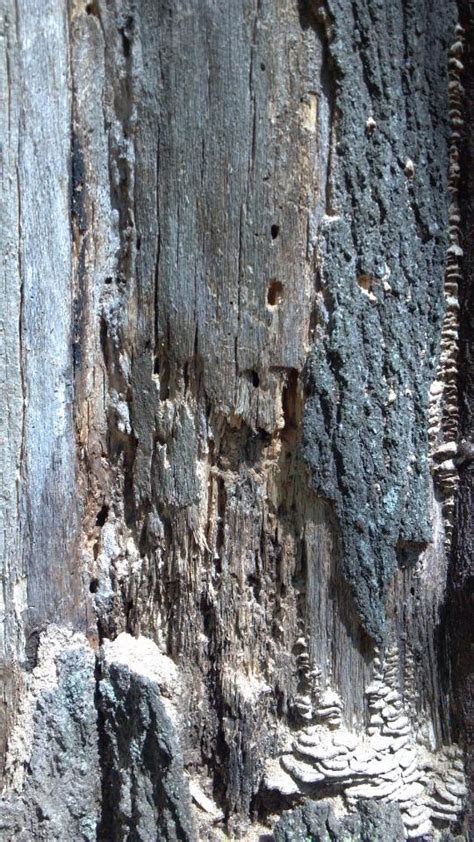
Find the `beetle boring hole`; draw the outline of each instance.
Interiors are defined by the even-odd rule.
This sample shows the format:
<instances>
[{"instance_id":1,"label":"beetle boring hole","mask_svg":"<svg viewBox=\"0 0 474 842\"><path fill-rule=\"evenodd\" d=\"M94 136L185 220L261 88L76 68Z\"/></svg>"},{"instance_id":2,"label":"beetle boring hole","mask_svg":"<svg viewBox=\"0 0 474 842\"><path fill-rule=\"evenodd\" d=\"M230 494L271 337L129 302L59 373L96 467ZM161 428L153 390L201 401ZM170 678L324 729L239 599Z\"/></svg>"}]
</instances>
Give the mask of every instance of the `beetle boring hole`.
<instances>
[{"instance_id":1,"label":"beetle boring hole","mask_svg":"<svg viewBox=\"0 0 474 842\"><path fill-rule=\"evenodd\" d=\"M254 388L258 387L260 383L260 379L258 373L252 369L248 369L242 372L242 373L248 382L252 384Z\"/></svg>"},{"instance_id":2,"label":"beetle boring hole","mask_svg":"<svg viewBox=\"0 0 474 842\"><path fill-rule=\"evenodd\" d=\"M109 508L105 503L101 508L97 514L96 519L96 526L103 526L108 518Z\"/></svg>"},{"instance_id":3,"label":"beetle boring hole","mask_svg":"<svg viewBox=\"0 0 474 842\"><path fill-rule=\"evenodd\" d=\"M269 282L267 293L267 301L269 306L276 306L280 304L282 300L283 294L283 284L279 281L274 279Z\"/></svg>"},{"instance_id":4,"label":"beetle boring hole","mask_svg":"<svg viewBox=\"0 0 474 842\"><path fill-rule=\"evenodd\" d=\"M280 226L277 224L273 224L271 227L271 236L274 241L278 236L280 231Z\"/></svg>"},{"instance_id":5,"label":"beetle boring hole","mask_svg":"<svg viewBox=\"0 0 474 842\"><path fill-rule=\"evenodd\" d=\"M90 593L97 593L97 592L99 588L99 579L95 578L92 578L90 582L89 587Z\"/></svg>"},{"instance_id":6,"label":"beetle boring hole","mask_svg":"<svg viewBox=\"0 0 474 842\"><path fill-rule=\"evenodd\" d=\"M373 281L371 276L367 274L362 274L357 277L357 282L361 289L367 292L371 289Z\"/></svg>"},{"instance_id":7,"label":"beetle boring hole","mask_svg":"<svg viewBox=\"0 0 474 842\"><path fill-rule=\"evenodd\" d=\"M92 1L94 2L88 2L85 7L85 10L88 15L93 15L99 17L98 9L95 0Z\"/></svg>"}]
</instances>

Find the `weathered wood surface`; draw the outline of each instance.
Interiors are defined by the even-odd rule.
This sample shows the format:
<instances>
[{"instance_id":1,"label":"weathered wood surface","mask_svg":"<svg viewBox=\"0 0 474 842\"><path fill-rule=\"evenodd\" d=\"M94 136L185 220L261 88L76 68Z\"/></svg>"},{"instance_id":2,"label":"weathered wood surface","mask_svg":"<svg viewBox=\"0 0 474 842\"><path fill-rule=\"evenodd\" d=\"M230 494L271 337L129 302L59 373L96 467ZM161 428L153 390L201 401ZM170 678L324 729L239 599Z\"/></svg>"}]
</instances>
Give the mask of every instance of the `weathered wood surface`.
<instances>
[{"instance_id":1,"label":"weathered wood surface","mask_svg":"<svg viewBox=\"0 0 474 842\"><path fill-rule=\"evenodd\" d=\"M76 449L73 424L73 379L71 337L72 303L70 203L70 108L67 13L62 2L28 3L18 6L2 3L2 123L2 311L2 495L1 518L4 617L2 644L6 694L9 710L13 699L12 668L28 658L30 636L34 646L47 621L77 624L84 611L81 570L79 565L78 500L76 490Z\"/></svg>"},{"instance_id":2,"label":"weathered wood surface","mask_svg":"<svg viewBox=\"0 0 474 842\"><path fill-rule=\"evenodd\" d=\"M467 130L455 124L458 93L462 116L472 108L472 69L465 101L459 85L472 26L464 4L329 0L325 5L277 0L158 0L31 0L18 4L2 0L2 293L0 302L1 478L0 530L3 577L2 669L5 677L0 725L6 780L0 829L4 839L92 839L182 839L257 838L304 798L338 797L352 814L339 832L420 835L462 832L466 804L462 752L472 725L466 695L473 672L453 617L461 606L463 637L469 634L470 463L456 448L473 433L470 402L470 259L450 261L448 248L471 229L470 185L459 195L452 163L469 166ZM282 817L274 837L289 840L325 827L327 807ZM456 390L453 270L460 276L463 404ZM453 444L457 463L440 475L443 455ZM382 802L382 808L355 810L358 796ZM452 592L445 587L449 563L453 564ZM458 513L453 508L460 465Z\"/></svg>"},{"instance_id":3,"label":"weathered wood surface","mask_svg":"<svg viewBox=\"0 0 474 842\"><path fill-rule=\"evenodd\" d=\"M472 236L474 213L474 185L473 181L474 147L474 56L472 48L473 5L464 1L460 6L461 19L466 28L471 49L466 51L463 81L465 88L465 121L468 128L461 145L461 160L460 205L464 255L462 264L460 329L459 338L460 353L459 410L460 439L462 443L459 456L459 493L457 501L457 529L455 533L448 577L448 595L443 625L445 640L444 658L449 667L444 686L452 701L452 716L456 737L466 744L466 768L471 794L474 789L474 649L472 645L473 613L473 564L474 552L473 457L474 399L473 359L474 323L474 241ZM469 833L474 834L474 813L471 796Z\"/></svg>"}]
</instances>

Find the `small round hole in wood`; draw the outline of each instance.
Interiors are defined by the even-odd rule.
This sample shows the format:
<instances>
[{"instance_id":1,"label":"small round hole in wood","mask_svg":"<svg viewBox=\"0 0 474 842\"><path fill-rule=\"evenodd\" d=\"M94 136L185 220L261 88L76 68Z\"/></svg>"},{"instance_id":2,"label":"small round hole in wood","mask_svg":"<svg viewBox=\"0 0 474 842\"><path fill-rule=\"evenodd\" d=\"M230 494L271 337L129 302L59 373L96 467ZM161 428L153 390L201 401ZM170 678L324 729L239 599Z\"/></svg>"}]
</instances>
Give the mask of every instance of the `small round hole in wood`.
<instances>
[{"instance_id":1,"label":"small round hole in wood","mask_svg":"<svg viewBox=\"0 0 474 842\"><path fill-rule=\"evenodd\" d=\"M258 388L260 384L260 379L258 373L253 369L248 369L242 372L242 373L246 380L251 383L254 388Z\"/></svg>"},{"instance_id":2,"label":"small round hole in wood","mask_svg":"<svg viewBox=\"0 0 474 842\"><path fill-rule=\"evenodd\" d=\"M362 274L357 277L357 282L359 286L363 291L368 292L370 291L373 283L373 278L368 274Z\"/></svg>"},{"instance_id":3,"label":"small round hole in wood","mask_svg":"<svg viewBox=\"0 0 474 842\"><path fill-rule=\"evenodd\" d=\"M260 381L258 373L256 371L252 370L250 373L250 377L252 384L254 388L258 388Z\"/></svg>"},{"instance_id":4,"label":"small round hole in wood","mask_svg":"<svg viewBox=\"0 0 474 842\"><path fill-rule=\"evenodd\" d=\"M101 508L97 514L96 519L96 525L102 527L105 523L107 519L109 512L109 508L105 503Z\"/></svg>"},{"instance_id":5,"label":"small round hole in wood","mask_svg":"<svg viewBox=\"0 0 474 842\"><path fill-rule=\"evenodd\" d=\"M267 302L269 306L273 307L277 306L282 303L283 295L283 284L279 281L274 279L269 282L267 293Z\"/></svg>"}]
</instances>

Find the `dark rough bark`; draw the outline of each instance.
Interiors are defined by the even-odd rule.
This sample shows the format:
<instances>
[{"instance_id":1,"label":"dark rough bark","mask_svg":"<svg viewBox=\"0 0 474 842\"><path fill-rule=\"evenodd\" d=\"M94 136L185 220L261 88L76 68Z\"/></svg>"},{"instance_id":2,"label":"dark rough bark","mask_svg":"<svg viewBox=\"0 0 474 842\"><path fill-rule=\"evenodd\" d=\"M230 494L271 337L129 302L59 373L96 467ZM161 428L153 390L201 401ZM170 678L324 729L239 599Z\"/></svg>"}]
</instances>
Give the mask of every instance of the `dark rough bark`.
<instances>
[{"instance_id":1,"label":"dark rough bark","mask_svg":"<svg viewBox=\"0 0 474 842\"><path fill-rule=\"evenodd\" d=\"M459 168L470 173L472 149L462 122L473 107L469 9L453 0L327 0L326 4L280 0L84 0L2 1L5 121L0 228L4 243L0 392L4 401L1 518L4 619L1 668L5 677L0 725L5 785L1 830L5 839L150 839L295 838L440 838L465 831L464 749L472 740L471 669L466 638L472 634L472 474L471 227L472 183L460 187ZM461 375L457 381L458 288L460 293Z\"/></svg>"},{"instance_id":2,"label":"dark rough bark","mask_svg":"<svg viewBox=\"0 0 474 842\"><path fill-rule=\"evenodd\" d=\"M97 739L97 713L95 705L94 655L84 638L51 625L44 637L39 652L26 710L19 711L24 727L15 733L9 745L10 766L6 768L13 790L0 800L0 839L20 841L63 839L66 832L74 839L95 840L100 811L100 792L98 788L99 762ZM22 768L25 751L29 759L27 768Z\"/></svg>"},{"instance_id":3,"label":"dark rough bark","mask_svg":"<svg viewBox=\"0 0 474 842\"><path fill-rule=\"evenodd\" d=\"M345 575L352 586L365 628L375 640L384 639L386 593L396 569L431 539L427 425L428 388L434 377L443 310L442 285L447 244L448 110L448 49L453 39L455 4L351 3L328 3L329 48L335 124L330 196L320 235L320 284L316 340L308 361L308 395L305 407L305 448L316 492L336 503L341 533Z\"/></svg>"},{"instance_id":4,"label":"dark rough bark","mask_svg":"<svg viewBox=\"0 0 474 842\"><path fill-rule=\"evenodd\" d=\"M160 838L172 841L194 838L189 791L183 776L183 764L177 734L155 682L146 675L142 676L133 673L128 665L107 660L107 654L99 666L100 678L98 685L98 707L102 778L102 814L97 838L104 840L149 840Z\"/></svg>"},{"instance_id":5,"label":"dark rough bark","mask_svg":"<svg viewBox=\"0 0 474 842\"><path fill-rule=\"evenodd\" d=\"M329 804L310 802L295 810L287 813L277 822L274 831L275 842L294 842L308 838L317 842L337 842L349 839L359 842L383 842L388 839L394 841L406 839L399 809L394 805L381 805L376 802L361 801L358 806L358 813L341 821L336 819Z\"/></svg>"},{"instance_id":6,"label":"dark rough bark","mask_svg":"<svg viewBox=\"0 0 474 842\"><path fill-rule=\"evenodd\" d=\"M474 454L472 445L474 436L474 255L474 88L474 9L471 2L461 3L461 19L466 31L470 48L467 53L464 79L466 91L466 134L463 141L461 163L463 178L460 199L464 251L462 283L460 290L461 315L460 320L460 437L462 444L459 460L459 487L456 516L458 527L456 531L448 579L449 583L446 604L446 618L443 625L445 662L449 667L445 682L447 692L452 694L452 715L456 737L466 745L466 770L470 784L470 792L474 793L474 605L474 572L473 568L474 548L474 512L473 475ZM470 834L474 836L474 809L471 797L469 823Z\"/></svg>"}]
</instances>

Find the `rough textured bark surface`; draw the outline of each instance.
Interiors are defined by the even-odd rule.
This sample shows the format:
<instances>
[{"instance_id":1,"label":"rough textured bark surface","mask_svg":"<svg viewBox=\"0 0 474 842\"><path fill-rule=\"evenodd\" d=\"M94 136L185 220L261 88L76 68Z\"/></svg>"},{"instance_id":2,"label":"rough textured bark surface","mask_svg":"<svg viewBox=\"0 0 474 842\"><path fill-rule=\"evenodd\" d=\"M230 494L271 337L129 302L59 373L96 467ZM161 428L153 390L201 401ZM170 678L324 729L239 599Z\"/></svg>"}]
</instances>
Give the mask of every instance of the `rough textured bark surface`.
<instances>
[{"instance_id":1,"label":"rough textured bark surface","mask_svg":"<svg viewBox=\"0 0 474 842\"><path fill-rule=\"evenodd\" d=\"M0 310L2 638L0 663L4 680L0 725L3 783L1 839L165 840L220 839L466 839L472 739L472 177L472 12L468 0L328 0L324 3L280 0L27 0L20 4L1 0L2 294Z\"/></svg>"},{"instance_id":2,"label":"rough textured bark surface","mask_svg":"<svg viewBox=\"0 0 474 842\"><path fill-rule=\"evenodd\" d=\"M452 699L452 718L456 738L466 744L466 768L471 796L469 816L469 832L474 836L474 814L472 794L474 790L474 672L473 624L473 545L474 535L473 512L473 464L474 388L473 346L474 334L474 238L474 190L473 175L474 153L474 55L472 47L474 36L474 9L471 2L461 3L461 18L470 48L466 53L464 77L466 134L462 138L460 163L463 176L460 193L460 206L464 253L462 265L461 285L459 392L460 453L458 457L459 485L456 516L457 528L454 537L448 581L448 595L443 627L445 648L443 654L443 661L449 668L445 677L445 686Z\"/></svg>"}]
</instances>

